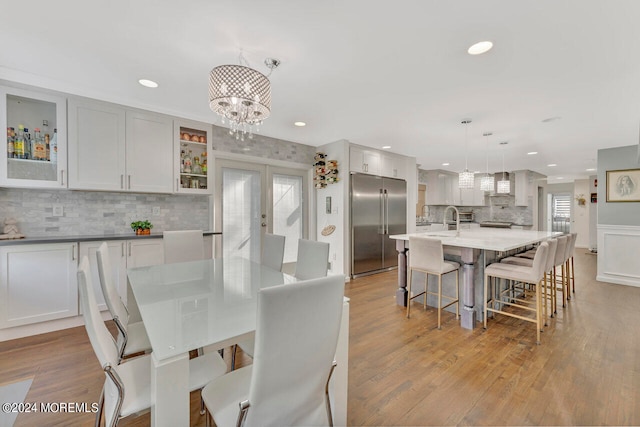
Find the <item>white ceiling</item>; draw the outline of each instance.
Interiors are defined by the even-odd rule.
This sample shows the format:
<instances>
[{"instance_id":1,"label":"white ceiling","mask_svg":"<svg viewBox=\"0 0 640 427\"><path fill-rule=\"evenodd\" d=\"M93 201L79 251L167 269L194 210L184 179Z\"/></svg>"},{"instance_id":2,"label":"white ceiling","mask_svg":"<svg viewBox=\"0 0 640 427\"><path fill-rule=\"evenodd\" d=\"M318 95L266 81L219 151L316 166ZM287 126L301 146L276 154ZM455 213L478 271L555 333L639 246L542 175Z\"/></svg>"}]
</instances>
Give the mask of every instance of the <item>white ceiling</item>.
<instances>
[{"instance_id":1,"label":"white ceiling","mask_svg":"<svg viewBox=\"0 0 640 427\"><path fill-rule=\"evenodd\" d=\"M342 139L372 147L392 146L391 151L416 157L421 168L460 171L465 167L465 144L468 148L468 168L485 172L487 141L482 132L494 132L489 139L490 171L501 171L503 151L507 170L531 169L550 177L552 183L595 175L597 149L638 144L640 113L640 0L399 0L395 1L361 0L253 0L187 0L183 1L155 0L0 0L3 19L0 28L0 78L26 83L220 124L208 107L208 73L213 66L237 63L240 51L252 67L268 74L263 62L266 57L280 58L282 65L272 73L272 114L259 131L264 135L316 146ZM472 57L465 52L472 43L491 39L495 48L486 54ZM159 82L158 89L143 88L136 81L143 77ZM462 118L472 118L467 144ZM303 129L292 125L297 119L309 123ZM510 142L504 149L498 145L502 140ZM561 117L546 124L543 119Z\"/></svg>"}]
</instances>

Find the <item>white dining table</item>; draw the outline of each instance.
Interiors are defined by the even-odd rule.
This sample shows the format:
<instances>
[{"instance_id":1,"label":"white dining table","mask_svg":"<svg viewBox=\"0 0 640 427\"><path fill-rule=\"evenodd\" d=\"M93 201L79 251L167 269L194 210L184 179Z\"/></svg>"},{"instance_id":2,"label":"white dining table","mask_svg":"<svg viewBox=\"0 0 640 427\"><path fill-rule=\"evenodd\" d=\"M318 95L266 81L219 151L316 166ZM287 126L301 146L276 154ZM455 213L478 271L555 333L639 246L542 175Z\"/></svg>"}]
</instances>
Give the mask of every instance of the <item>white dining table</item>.
<instances>
[{"instance_id":1,"label":"white dining table","mask_svg":"<svg viewBox=\"0 0 640 427\"><path fill-rule=\"evenodd\" d=\"M189 373L189 351L204 348L208 351L214 351L228 347L242 340L253 337L256 326L257 294L259 289L298 281L294 277L242 258L225 258L127 269L127 275L151 344L151 426L189 426L190 404L188 383ZM337 365L330 384L330 391L334 425L346 425L348 361L348 335L349 303L345 297L336 356Z\"/></svg>"}]
</instances>

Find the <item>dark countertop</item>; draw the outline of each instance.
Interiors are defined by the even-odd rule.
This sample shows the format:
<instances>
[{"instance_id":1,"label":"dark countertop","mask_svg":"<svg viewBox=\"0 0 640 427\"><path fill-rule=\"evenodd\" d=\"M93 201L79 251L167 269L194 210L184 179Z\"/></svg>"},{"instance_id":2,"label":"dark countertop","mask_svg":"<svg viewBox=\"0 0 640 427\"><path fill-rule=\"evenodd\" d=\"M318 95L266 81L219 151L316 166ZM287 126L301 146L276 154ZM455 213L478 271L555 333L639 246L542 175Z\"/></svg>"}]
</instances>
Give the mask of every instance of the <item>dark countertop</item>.
<instances>
[{"instance_id":1,"label":"dark countertop","mask_svg":"<svg viewBox=\"0 0 640 427\"><path fill-rule=\"evenodd\" d=\"M100 241L123 240L154 239L163 237L162 231L148 235L122 234L94 235L57 236L53 237L42 236L40 237L28 237L20 239L10 239L0 240L0 246L4 246L24 244L55 243L81 242ZM221 232L204 231L203 236L216 235L221 235Z\"/></svg>"}]
</instances>

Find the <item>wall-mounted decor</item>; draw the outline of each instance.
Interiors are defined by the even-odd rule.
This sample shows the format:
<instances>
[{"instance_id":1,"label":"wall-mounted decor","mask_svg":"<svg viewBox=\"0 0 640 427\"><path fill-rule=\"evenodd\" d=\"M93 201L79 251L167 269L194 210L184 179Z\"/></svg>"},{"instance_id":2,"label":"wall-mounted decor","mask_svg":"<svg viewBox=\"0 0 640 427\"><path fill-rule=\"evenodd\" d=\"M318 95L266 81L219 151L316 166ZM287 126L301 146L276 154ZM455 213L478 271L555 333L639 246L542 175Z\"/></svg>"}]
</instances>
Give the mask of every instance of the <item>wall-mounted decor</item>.
<instances>
[{"instance_id":1,"label":"wall-mounted decor","mask_svg":"<svg viewBox=\"0 0 640 427\"><path fill-rule=\"evenodd\" d=\"M316 189L325 188L327 184L332 184L339 181L338 174L338 164L337 160L325 160L326 156L324 153L319 152L314 155L315 164L314 165L314 185Z\"/></svg>"},{"instance_id":2,"label":"wall-mounted decor","mask_svg":"<svg viewBox=\"0 0 640 427\"><path fill-rule=\"evenodd\" d=\"M591 193L591 203L597 203L597 193Z\"/></svg>"},{"instance_id":3,"label":"wall-mounted decor","mask_svg":"<svg viewBox=\"0 0 640 427\"><path fill-rule=\"evenodd\" d=\"M615 170L606 172L606 202L640 202L640 169L628 169L626 170Z\"/></svg>"}]
</instances>

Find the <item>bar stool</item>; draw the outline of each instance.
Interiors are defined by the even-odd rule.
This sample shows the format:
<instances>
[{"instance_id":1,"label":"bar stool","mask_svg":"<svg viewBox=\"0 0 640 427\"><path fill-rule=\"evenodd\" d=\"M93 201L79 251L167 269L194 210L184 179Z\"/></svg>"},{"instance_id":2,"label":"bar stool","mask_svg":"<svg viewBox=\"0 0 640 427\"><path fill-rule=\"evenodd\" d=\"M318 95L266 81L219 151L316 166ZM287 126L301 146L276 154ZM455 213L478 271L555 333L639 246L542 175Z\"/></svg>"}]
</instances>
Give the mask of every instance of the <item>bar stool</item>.
<instances>
[{"instance_id":1,"label":"bar stool","mask_svg":"<svg viewBox=\"0 0 640 427\"><path fill-rule=\"evenodd\" d=\"M484 289L484 328L487 329L487 322L488 312L498 313L530 322L535 323L536 327L537 339L536 343L540 345L541 319L541 302L540 283L543 277L547 260L548 251L549 247L548 243L544 242L539 245L531 267L501 263L494 263L485 268ZM490 279L492 277L496 279L503 279L516 281L529 284L535 287L535 307L533 308L524 301L514 297L509 297L507 301L493 297L488 300L488 291ZM535 319L511 312L502 310L503 305L528 311L535 313ZM500 308L495 308L496 304L500 304ZM491 293L495 295L495 290Z\"/></svg>"},{"instance_id":2,"label":"bar stool","mask_svg":"<svg viewBox=\"0 0 640 427\"><path fill-rule=\"evenodd\" d=\"M550 309L551 313L549 317L553 317L554 309L554 303L551 285L556 249L557 249L558 241L555 237L546 241L549 246L543 279L542 297L543 303L543 316L545 320L544 326L547 326L547 302L550 302ZM533 266L533 259L518 257L514 256L501 259L501 263L531 267Z\"/></svg>"},{"instance_id":3,"label":"bar stool","mask_svg":"<svg viewBox=\"0 0 640 427\"><path fill-rule=\"evenodd\" d=\"M565 266L567 246L570 244L570 235L558 236L558 244L555 256L553 272L553 280L554 302L555 300L554 308L555 308L554 312L557 312L557 290L560 289L562 293L562 307L565 307L567 302L565 290ZM558 277L560 277L561 284L558 289ZM557 268L560 267L560 274L558 274Z\"/></svg>"},{"instance_id":4,"label":"bar stool","mask_svg":"<svg viewBox=\"0 0 640 427\"><path fill-rule=\"evenodd\" d=\"M577 233L571 233L571 239L568 251L566 264L567 274L567 292L569 296L571 294L570 290L575 294L575 281L574 260L575 246L577 238Z\"/></svg>"},{"instance_id":5,"label":"bar stool","mask_svg":"<svg viewBox=\"0 0 640 427\"><path fill-rule=\"evenodd\" d=\"M424 294L424 308L426 309L428 295L436 295L438 298L438 329L441 329L441 310L454 304L456 304L456 319L459 319L459 263L444 260L443 246L441 240L426 237L410 236L409 241L409 264L408 287L407 318L410 318L411 300L419 296ZM456 293L455 297L442 295L442 275L456 271ZM425 286L424 291L411 297L411 292L412 274L414 270L425 274ZM438 276L438 292L428 292L428 278L429 274ZM451 301L447 304L442 306L442 297Z\"/></svg>"}]
</instances>

